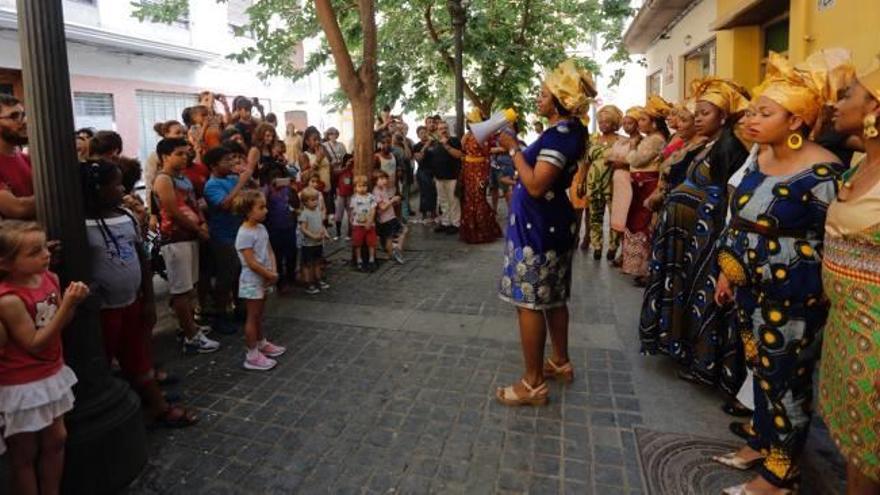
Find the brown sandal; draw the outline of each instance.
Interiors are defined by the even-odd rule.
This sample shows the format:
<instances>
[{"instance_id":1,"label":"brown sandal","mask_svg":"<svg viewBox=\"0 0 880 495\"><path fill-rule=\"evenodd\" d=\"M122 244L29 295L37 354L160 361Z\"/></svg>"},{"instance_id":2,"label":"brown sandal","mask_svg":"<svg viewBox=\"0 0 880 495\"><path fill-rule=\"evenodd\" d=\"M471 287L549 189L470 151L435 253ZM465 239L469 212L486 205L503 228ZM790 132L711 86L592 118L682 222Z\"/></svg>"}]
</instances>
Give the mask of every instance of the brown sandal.
<instances>
[{"instance_id":1,"label":"brown sandal","mask_svg":"<svg viewBox=\"0 0 880 495\"><path fill-rule=\"evenodd\" d=\"M520 381L527 391L526 396L518 396L514 386L510 386L496 389L496 397L499 402L508 406L520 406L524 405L541 406L546 405L548 401L549 390L546 381L535 387L531 387L524 379Z\"/></svg>"},{"instance_id":2,"label":"brown sandal","mask_svg":"<svg viewBox=\"0 0 880 495\"><path fill-rule=\"evenodd\" d=\"M560 366L555 364L549 357L545 362L543 369L543 373L545 378L555 379L565 383L572 383L574 379L574 371L570 361Z\"/></svg>"}]
</instances>

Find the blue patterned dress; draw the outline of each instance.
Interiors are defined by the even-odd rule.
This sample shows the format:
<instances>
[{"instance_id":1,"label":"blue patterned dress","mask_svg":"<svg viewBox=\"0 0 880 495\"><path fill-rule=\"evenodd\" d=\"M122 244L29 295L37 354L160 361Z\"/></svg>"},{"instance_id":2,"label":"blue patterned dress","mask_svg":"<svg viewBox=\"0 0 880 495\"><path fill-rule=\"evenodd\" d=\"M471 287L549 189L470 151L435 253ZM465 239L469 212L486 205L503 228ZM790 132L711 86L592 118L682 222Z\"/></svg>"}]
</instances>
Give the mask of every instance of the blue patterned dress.
<instances>
[{"instance_id":1,"label":"blue patterned dress","mask_svg":"<svg viewBox=\"0 0 880 495\"><path fill-rule=\"evenodd\" d=\"M749 440L749 447L765 453L766 457L758 469L763 477L777 486L786 486L798 478L797 460L806 440L812 396L812 376L817 357L816 341L827 316L821 277L824 225L828 206L836 197L837 165L820 163L794 174L782 176L767 176L760 171L756 160L749 160L746 173L731 199L731 222L719 240L718 261L723 272L736 287L734 324L742 340L747 364L754 374L755 407L753 425L757 434Z\"/></svg>"},{"instance_id":2,"label":"blue patterned dress","mask_svg":"<svg viewBox=\"0 0 880 495\"><path fill-rule=\"evenodd\" d=\"M535 310L545 310L565 305L570 295L572 255L576 228L576 221L573 208L567 196L566 191L577 168L577 163L585 151L588 135L587 131L578 119L573 119L560 122L546 130L539 139L522 152L526 161L533 168L539 160L549 163L562 170L550 188L542 197L532 198L521 182L517 182L513 192L508 223L503 272L499 293L500 298L519 307Z\"/></svg>"}]
</instances>

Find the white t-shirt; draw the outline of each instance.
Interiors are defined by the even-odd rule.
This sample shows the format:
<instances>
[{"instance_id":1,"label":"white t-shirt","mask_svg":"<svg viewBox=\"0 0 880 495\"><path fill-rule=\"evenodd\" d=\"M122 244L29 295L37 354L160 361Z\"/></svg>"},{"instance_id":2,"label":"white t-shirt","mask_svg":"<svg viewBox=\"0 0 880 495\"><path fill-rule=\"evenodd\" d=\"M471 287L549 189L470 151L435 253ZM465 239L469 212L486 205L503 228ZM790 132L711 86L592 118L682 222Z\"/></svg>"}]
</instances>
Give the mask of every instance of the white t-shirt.
<instances>
[{"instance_id":1,"label":"white t-shirt","mask_svg":"<svg viewBox=\"0 0 880 495\"><path fill-rule=\"evenodd\" d=\"M238 231L236 238L235 245L241 264L240 285L253 285L262 286L266 284L261 275L249 268L241 251L245 249L252 249L255 258L258 263L270 270L275 270L270 264L269 245L269 235L264 225L260 224L253 228L248 227L242 224Z\"/></svg>"},{"instance_id":2,"label":"white t-shirt","mask_svg":"<svg viewBox=\"0 0 880 495\"><path fill-rule=\"evenodd\" d=\"M364 195L353 194L350 205L352 222L352 226L365 226L371 222L370 213L377 205L375 197L371 194L368 193Z\"/></svg>"}]
</instances>

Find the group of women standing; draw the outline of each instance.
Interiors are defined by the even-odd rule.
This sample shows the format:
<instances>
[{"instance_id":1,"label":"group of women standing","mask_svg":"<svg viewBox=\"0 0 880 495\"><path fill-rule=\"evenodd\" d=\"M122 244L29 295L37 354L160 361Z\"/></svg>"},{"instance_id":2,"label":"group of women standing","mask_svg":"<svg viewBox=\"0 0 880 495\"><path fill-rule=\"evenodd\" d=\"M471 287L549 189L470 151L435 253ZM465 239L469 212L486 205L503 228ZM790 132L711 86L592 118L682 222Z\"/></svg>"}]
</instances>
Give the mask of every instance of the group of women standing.
<instances>
[{"instance_id":1,"label":"group of women standing","mask_svg":"<svg viewBox=\"0 0 880 495\"><path fill-rule=\"evenodd\" d=\"M750 482L723 490L727 494L780 494L797 492L799 464L811 418L814 368L820 368L818 408L847 463L848 494L880 494L880 129L880 64L857 74L846 50L824 50L795 66L773 52L767 60L765 81L751 93L736 82L712 77L694 83L689 101L673 106L654 96L646 105L623 112L610 105L598 110L599 133L590 139L579 117L595 93L590 76L567 61L546 76L537 107L551 125L531 147L521 151L516 140L500 135L498 145L511 152L518 173L508 225L500 296L517 307L526 370L520 382L496 390L497 400L507 405L539 405L548 402L548 378L570 383L575 373L566 348L572 252L578 244L579 209L601 223L606 203L611 202L611 227L623 236L622 268L646 285L638 332L644 354L666 354L680 364L679 378L721 389L727 397L725 412L751 419L730 427L746 441L741 449L712 459L730 468L756 471ZM595 237L583 242L601 259L602 240ZM553 355L544 359L544 340L550 334ZM863 153L851 168L850 158L854 149ZM613 241L606 254L615 255ZM677 132L670 138L667 124Z\"/></svg>"},{"instance_id":2,"label":"group of women standing","mask_svg":"<svg viewBox=\"0 0 880 495\"><path fill-rule=\"evenodd\" d=\"M733 81L711 78L694 83L691 100L670 110L677 133L661 153L659 189L644 205L637 204L639 186L630 166L633 202L630 208L656 209L639 333L644 354L666 354L680 364L679 378L721 389L727 397L726 413L750 417L750 422L729 425L747 443L740 449L713 459L734 469L755 469L757 475L747 483L724 490L729 494L792 494L800 477L799 464L811 419L814 369L821 363L819 409L848 464L848 493L880 494L880 295L880 203L880 139L875 125L880 114L880 67L856 75L846 50L824 50L793 67L783 56L770 53L765 81L751 93ZM851 157L848 145L866 153L864 159L853 168L839 156ZM825 142L838 143L839 147L822 147ZM643 119L639 129L650 130Z\"/></svg>"}]
</instances>

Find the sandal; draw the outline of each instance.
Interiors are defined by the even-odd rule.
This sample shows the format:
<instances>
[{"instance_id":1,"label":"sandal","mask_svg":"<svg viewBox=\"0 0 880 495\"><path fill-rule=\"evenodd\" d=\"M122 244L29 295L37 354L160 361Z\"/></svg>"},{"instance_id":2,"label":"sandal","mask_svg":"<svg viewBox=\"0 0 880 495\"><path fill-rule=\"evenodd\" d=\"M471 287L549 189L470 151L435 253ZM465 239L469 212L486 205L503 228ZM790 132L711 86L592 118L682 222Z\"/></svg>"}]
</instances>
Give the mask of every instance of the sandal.
<instances>
[{"instance_id":1,"label":"sandal","mask_svg":"<svg viewBox=\"0 0 880 495\"><path fill-rule=\"evenodd\" d=\"M560 366L555 364L549 357L545 362L543 369L543 374L545 378L555 379L565 383L572 383L574 378L574 371L570 361Z\"/></svg>"},{"instance_id":2,"label":"sandal","mask_svg":"<svg viewBox=\"0 0 880 495\"><path fill-rule=\"evenodd\" d=\"M191 411L181 406L173 405L167 408L164 412L159 415L156 419L159 424L167 428L181 428L191 426L198 422L198 417Z\"/></svg>"},{"instance_id":3,"label":"sandal","mask_svg":"<svg viewBox=\"0 0 880 495\"><path fill-rule=\"evenodd\" d=\"M547 404L549 391L546 381L535 387L532 387L523 379L521 383L527 391L527 395L523 396L519 396L515 390L514 386L510 386L496 389L496 397L499 402L505 405L510 406L532 405L534 406Z\"/></svg>"},{"instance_id":4,"label":"sandal","mask_svg":"<svg viewBox=\"0 0 880 495\"><path fill-rule=\"evenodd\" d=\"M721 407L722 411L731 416L738 417L750 417L754 414L752 410L736 402L725 402Z\"/></svg>"},{"instance_id":5,"label":"sandal","mask_svg":"<svg viewBox=\"0 0 880 495\"><path fill-rule=\"evenodd\" d=\"M729 430L735 435L747 441L752 438L756 435L752 426L751 423L735 422L731 422L729 425Z\"/></svg>"},{"instance_id":6,"label":"sandal","mask_svg":"<svg viewBox=\"0 0 880 495\"><path fill-rule=\"evenodd\" d=\"M736 452L732 452L718 456L712 456L712 460L723 465L742 471L746 471L760 463L764 460L763 456L752 459L748 461L740 457L738 457Z\"/></svg>"}]
</instances>

